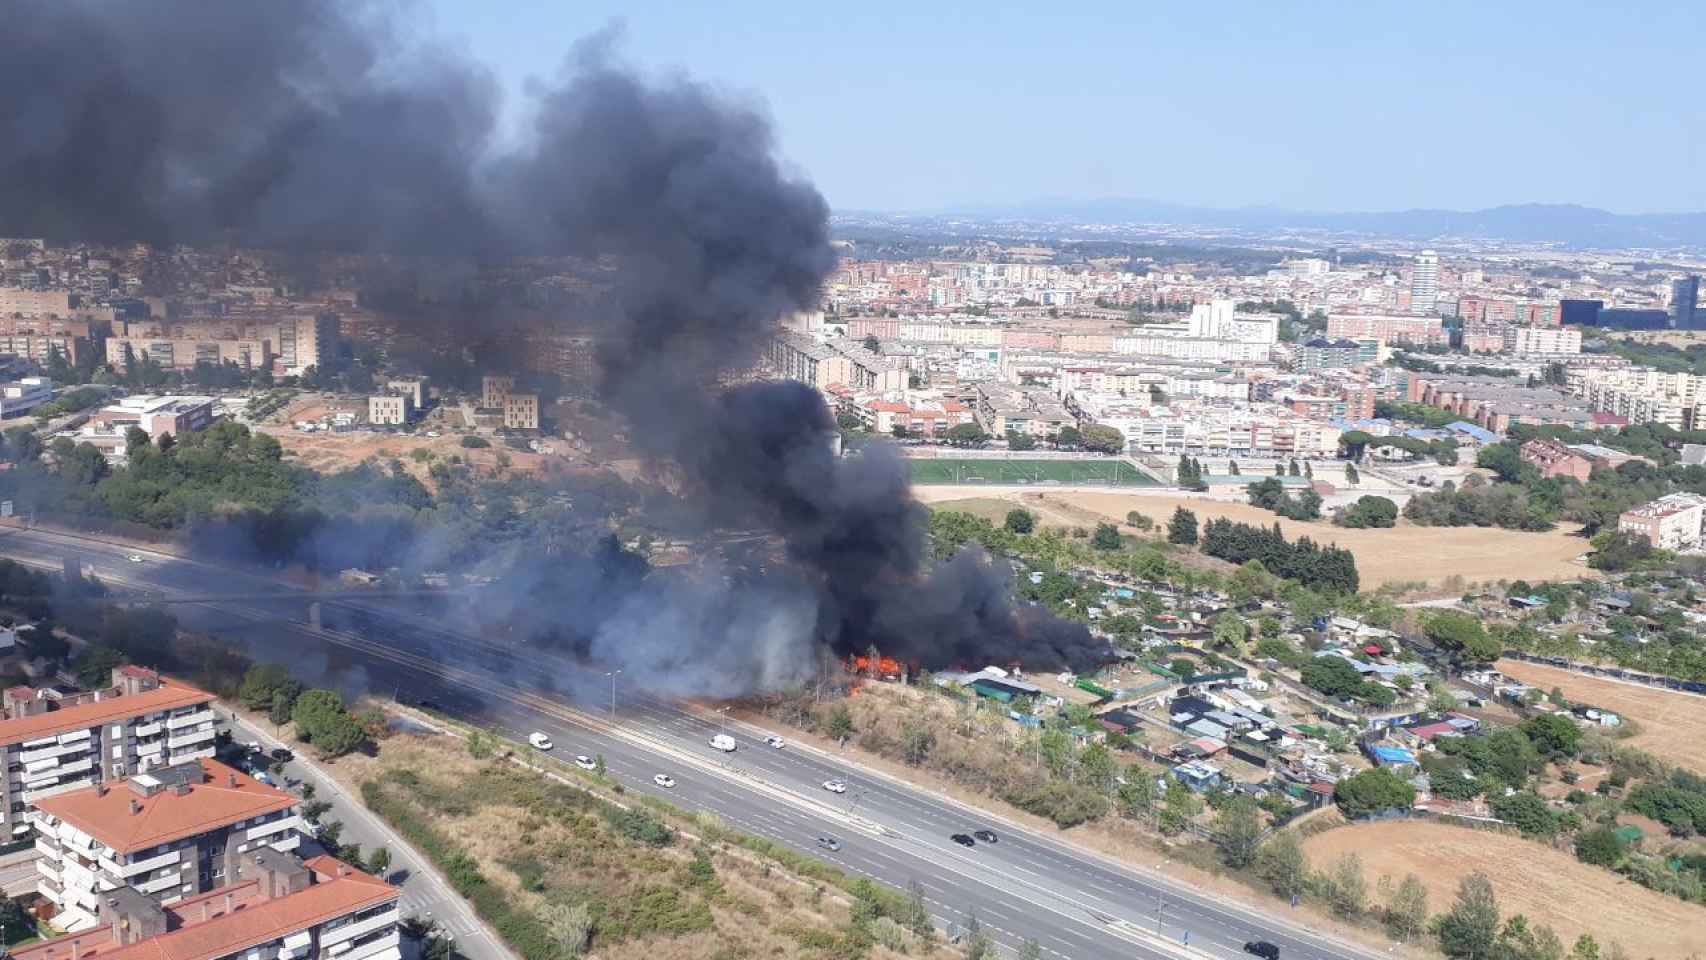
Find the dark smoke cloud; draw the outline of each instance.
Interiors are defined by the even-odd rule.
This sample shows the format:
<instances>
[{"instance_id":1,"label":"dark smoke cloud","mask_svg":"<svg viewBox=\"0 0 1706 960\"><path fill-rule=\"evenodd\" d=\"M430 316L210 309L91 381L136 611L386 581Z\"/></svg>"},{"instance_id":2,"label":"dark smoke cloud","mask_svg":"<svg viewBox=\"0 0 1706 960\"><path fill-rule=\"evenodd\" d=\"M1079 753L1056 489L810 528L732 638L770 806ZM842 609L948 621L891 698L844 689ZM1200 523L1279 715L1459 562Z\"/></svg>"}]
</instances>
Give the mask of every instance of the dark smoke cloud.
<instances>
[{"instance_id":1,"label":"dark smoke cloud","mask_svg":"<svg viewBox=\"0 0 1706 960\"><path fill-rule=\"evenodd\" d=\"M814 306L833 260L823 198L779 167L767 118L684 79L648 83L614 61L609 33L578 44L556 79L535 93L517 146L497 142L499 98L489 73L462 58L404 41L380 8L311 0L278 4L120 3L26 0L9 8L0 40L0 85L12 97L0 131L0 232L77 240L228 241L287 249L427 254L488 262L535 252L611 258L615 291L602 330L600 397L629 421L629 434L649 455L681 465L688 496L711 524L772 529L783 541L787 567L759 572L708 565L691 576L636 573L604 548L549 559L552 574L487 599L558 633L580 654L631 667L630 677L673 691L729 693L786 686L812 672L821 643L845 653L870 647L930 667L1022 660L1028 667L1087 666L1107 651L1083 627L1010 605L1006 569L973 551L936 567L927 562L924 510L911 499L905 462L881 443L842 459L827 446L834 424L819 395L798 383L760 383L719 390L718 378L751 367L781 314Z\"/></svg>"}]
</instances>

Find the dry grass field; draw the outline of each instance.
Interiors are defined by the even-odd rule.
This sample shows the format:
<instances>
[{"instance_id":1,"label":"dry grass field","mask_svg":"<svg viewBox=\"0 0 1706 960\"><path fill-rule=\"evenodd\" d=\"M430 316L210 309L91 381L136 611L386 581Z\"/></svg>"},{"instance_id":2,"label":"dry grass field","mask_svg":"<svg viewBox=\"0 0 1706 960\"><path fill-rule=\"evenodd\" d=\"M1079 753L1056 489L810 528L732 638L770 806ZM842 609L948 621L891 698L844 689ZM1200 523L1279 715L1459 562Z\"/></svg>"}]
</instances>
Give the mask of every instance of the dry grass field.
<instances>
[{"instance_id":1,"label":"dry grass field","mask_svg":"<svg viewBox=\"0 0 1706 960\"><path fill-rule=\"evenodd\" d=\"M1365 590L1386 584L1424 581L1437 585L1454 575L1468 581L1576 579L1593 574L1584 564L1573 562L1589 549L1585 541L1561 529L1541 534L1496 529L1420 527L1404 522L1392 529L1345 529L1324 522L1308 523L1286 520L1242 502L1141 493L1097 492L996 492L975 487L915 487L914 494L920 501L936 506L968 510L998 521L1015 505L1034 511L1046 525L1083 526L1106 520L1120 522L1134 509L1162 525L1180 505L1195 512L1202 521L1220 516L1239 522L1271 526L1277 519L1287 538L1306 536L1353 551Z\"/></svg>"},{"instance_id":2,"label":"dry grass field","mask_svg":"<svg viewBox=\"0 0 1706 960\"><path fill-rule=\"evenodd\" d=\"M537 918L563 906L585 905L594 923L590 956L613 960L712 960L764 956L806 956L833 953L846 943L851 901L837 890L802 879L755 854L721 841L700 841L688 834L717 826L692 820L671 823L678 831L670 842L647 843L618 821L622 815L577 788L562 785L498 759L476 760L456 738L397 734L382 741L376 757L351 756L340 760L334 770L341 781L384 798L385 809L405 811L470 856L512 911ZM915 957L946 957L946 948L926 946L904 933L906 952ZM875 960L892 960L902 954L878 945L867 954Z\"/></svg>"},{"instance_id":3,"label":"dry grass field","mask_svg":"<svg viewBox=\"0 0 1706 960\"><path fill-rule=\"evenodd\" d=\"M1550 924L1567 946L1581 933L1591 933L1605 950L1615 940L1633 957L1675 960L1695 955L1706 941L1706 909L1639 886L1608 870L1580 863L1571 854L1513 836L1438 823L1411 821L1388 821L1335 828L1310 837L1303 846L1313 865L1321 870L1347 851L1359 854L1372 891L1381 874L1390 874L1395 882L1412 871L1429 887L1429 910L1439 914L1449 907L1461 877L1478 870L1491 879L1505 917L1521 912L1532 923Z\"/></svg>"},{"instance_id":4,"label":"dry grass field","mask_svg":"<svg viewBox=\"0 0 1706 960\"><path fill-rule=\"evenodd\" d=\"M1584 676L1567 670L1515 660L1504 659L1497 662L1496 668L1509 676L1547 691L1559 687L1567 699L1611 710L1636 723L1639 732L1623 742L1651 753L1670 763L1706 772L1706 699L1698 695L1657 689L1635 684Z\"/></svg>"}]
</instances>

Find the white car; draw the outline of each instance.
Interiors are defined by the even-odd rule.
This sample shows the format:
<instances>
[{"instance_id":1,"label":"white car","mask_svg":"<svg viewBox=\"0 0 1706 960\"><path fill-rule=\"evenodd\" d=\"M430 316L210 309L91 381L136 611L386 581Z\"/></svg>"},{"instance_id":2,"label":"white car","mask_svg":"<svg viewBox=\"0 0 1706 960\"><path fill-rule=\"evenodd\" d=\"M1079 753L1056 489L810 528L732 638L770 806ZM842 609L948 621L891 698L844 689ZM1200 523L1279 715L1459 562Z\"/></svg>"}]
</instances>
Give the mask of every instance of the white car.
<instances>
[{"instance_id":1,"label":"white car","mask_svg":"<svg viewBox=\"0 0 1706 960\"><path fill-rule=\"evenodd\" d=\"M535 731L529 735L529 742L532 747L541 751L549 751L553 749L554 745L548 736L541 732Z\"/></svg>"},{"instance_id":2,"label":"white car","mask_svg":"<svg viewBox=\"0 0 1706 960\"><path fill-rule=\"evenodd\" d=\"M674 788L677 782L671 777L661 773L654 776L653 781L657 786L665 788Z\"/></svg>"},{"instance_id":3,"label":"white car","mask_svg":"<svg viewBox=\"0 0 1706 960\"><path fill-rule=\"evenodd\" d=\"M574 761L576 766L584 770L591 771L596 770L597 765L595 760L585 755L577 755Z\"/></svg>"},{"instance_id":4,"label":"white car","mask_svg":"<svg viewBox=\"0 0 1706 960\"><path fill-rule=\"evenodd\" d=\"M823 782L822 787L832 793L843 794L847 791L847 785L844 780L834 779Z\"/></svg>"},{"instance_id":5,"label":"white car","mask_svg":"<svg viewBox=\"0 0 1706 960\"><path fill-rule=\"evenodd\" d=\"M780 749L785 746L785 742L782 737L775 735L769 735L765 737L765 743L771 747Z\"/></svg>"},{"instance_id":6,"label":"white car","mask_svg":"<svg viewBox=\"0 0 1706 960\"><path fill-rule=\"evenodd\" d=\"M129 554L126 558L129 562L136 563L143 563L144 559L141 555L135 554Z\"/></svg>"}]
</instances>

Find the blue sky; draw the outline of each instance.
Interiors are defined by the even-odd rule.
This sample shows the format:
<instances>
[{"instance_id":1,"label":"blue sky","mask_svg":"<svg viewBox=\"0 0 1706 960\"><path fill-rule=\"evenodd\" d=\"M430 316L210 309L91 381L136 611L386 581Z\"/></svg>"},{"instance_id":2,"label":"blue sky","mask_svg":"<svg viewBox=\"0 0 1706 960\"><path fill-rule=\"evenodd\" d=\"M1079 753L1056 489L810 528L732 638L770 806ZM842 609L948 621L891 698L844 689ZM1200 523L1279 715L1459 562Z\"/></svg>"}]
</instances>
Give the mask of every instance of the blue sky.
<instances>
[{"instance_id":1,"label":"blue sky","mask_svg":"<svg viewBox=\"0 0 1706 960\"><path fill-rule=\"evenodd\" d=\"M518 93L528 77L550 78L576 38L619 20L626 25L625 58L650 73L682 71L729 94L766 102L786 160L814 181L837 209L926 210L1051 198L1139 197L1210 206L1273 205L1314 210L1465 209L1520 202L1578 202L1626 213L1706 209L1706 120L1699 97L1706 84L1706 12L1693 3L1389 2L1382 0L1184 4L1142 0L1035 3L857 2L608 3L603 0L428 0L432 32L460 43Z\"/></svg>"}]
</instances>

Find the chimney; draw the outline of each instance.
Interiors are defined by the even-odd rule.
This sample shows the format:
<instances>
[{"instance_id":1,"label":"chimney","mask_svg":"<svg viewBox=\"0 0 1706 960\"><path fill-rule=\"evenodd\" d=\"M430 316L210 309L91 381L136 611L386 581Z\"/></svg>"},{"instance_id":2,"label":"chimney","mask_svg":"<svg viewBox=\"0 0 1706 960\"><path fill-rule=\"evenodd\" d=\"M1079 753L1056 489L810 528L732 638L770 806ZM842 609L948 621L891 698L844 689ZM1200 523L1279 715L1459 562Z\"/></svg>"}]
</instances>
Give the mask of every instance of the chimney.
<instances>
[{"instance_id":1,"label":"chimney","mask_svg":"<svg viewBox=\"0 0 1706 960\"><path fill-rule=\"evenodd\" d=\"M141 809L141 803L136 799L132 798L129 802L130 813L133 815L140 813Z\"/></svg>"},{"instance_id":2,"label":"chimney","mask_svg":"<svg viewBox=\"0 0 1706 960\"><path fill-rule=\"evenodd\" d=\"M225 913L228 914L232 913L234 908L234 897L231 892L227 892L224 896L224 903Z\"/></svg>"},{"instance_id":3,"label":"chimney","mask_svg":"<svg viewBox=\"0 0 1706 960\"><path fill-rule=\"evenodd\" d=\"M228 786L232 788L237 787L236 773L233 770L227 773Z\"/></svg>"},{"instance_id":4,"label":"chimney","mask_svg":"<svg viewBox=\"0 0 1706 960\"><path fill-rule=\"evenodd\" d=\"M80 960L80 938L73 938L71 945L71 960Z\"/></svg>"},{"instance_id":5,"label":"chimney","mask_svg":"<svg viewBox=\"0 0 1706 960\"><path fill-rule=\"evenodd\" d=\"M97 796L105 796L109 789L108 783L104 780L97 781L95 785Z\"/></svg>"}]
</instances>

